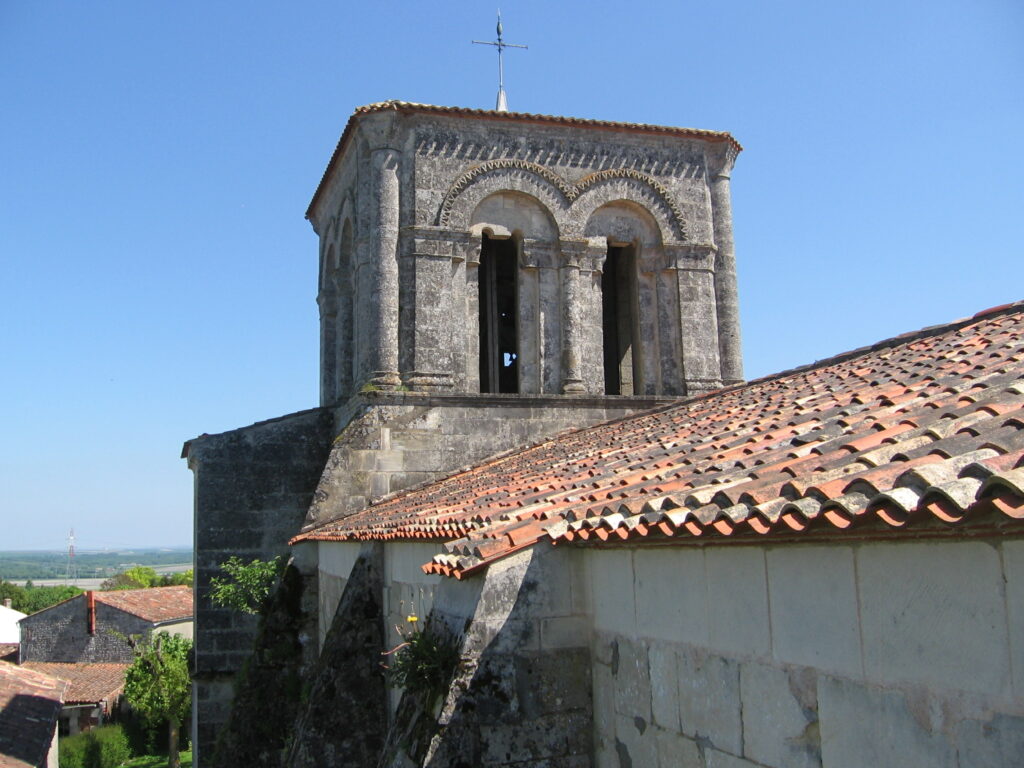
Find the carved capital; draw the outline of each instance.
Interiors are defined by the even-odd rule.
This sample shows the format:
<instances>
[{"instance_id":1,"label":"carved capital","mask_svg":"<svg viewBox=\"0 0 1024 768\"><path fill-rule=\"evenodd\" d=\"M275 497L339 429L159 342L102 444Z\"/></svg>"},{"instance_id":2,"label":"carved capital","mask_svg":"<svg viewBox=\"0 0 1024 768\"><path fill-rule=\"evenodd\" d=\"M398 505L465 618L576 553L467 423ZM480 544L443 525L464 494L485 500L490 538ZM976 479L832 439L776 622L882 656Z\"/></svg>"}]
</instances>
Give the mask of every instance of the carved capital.
<instances>
[{"instance_id":1,"label":"carved capital","mask_svg":"<svg viewBox=\"0 0 1024 768\"><path fill-rule=\"evenodd\" d=\"M366 141L371 152L383 149L396 149L399 144L397 125L397 112L391 111L384 111L365 115L359 120L358 127L360 134Z\"/></svg>"},{"instance_id":2,"label":"carved capital","mask_svg":"<svg viewBox=\"0 0 1024 768\"><path fill-rule=\"evenodd\" d=\"M557 267L557 248L555 244L549 241L526 239L521 243L519 267L527 269L553 268Z\"/></svg>"},{"instance_id":3,"label":"carved capital","mask_svg":"<svg viewBox=\"0 0 1024 768\"><path fill-rule=\"evenodd\" d=\"M674 245L665 247L666 263L666 268L680 270L713 270L717 251L716 247L708 242L702 244Z\"/></svg>"},{"instance_id":4,"label":"carved capital","mask_svg":"<svg viewBox=\"0 0 1024 768\"><path fill-rule=\"evenodd\" d=\"M707 152L708 170L713 178L729 179L733 167L739 151L732 141L724 141L709 146Z\"/></svg>"},{"instance_id":5,"label":"carved capital","mask_svg":"<svg viewBox=\"0 0 1024 768\"><path fill-rule=\"evenodd\" d=\"M604 238L572 239L564 238L558 241L562 256L561 263L563 267L572 267L584 272L599 272L603 269L603 265L607 255L607 244Z\"/></svg>"}]
</instances>

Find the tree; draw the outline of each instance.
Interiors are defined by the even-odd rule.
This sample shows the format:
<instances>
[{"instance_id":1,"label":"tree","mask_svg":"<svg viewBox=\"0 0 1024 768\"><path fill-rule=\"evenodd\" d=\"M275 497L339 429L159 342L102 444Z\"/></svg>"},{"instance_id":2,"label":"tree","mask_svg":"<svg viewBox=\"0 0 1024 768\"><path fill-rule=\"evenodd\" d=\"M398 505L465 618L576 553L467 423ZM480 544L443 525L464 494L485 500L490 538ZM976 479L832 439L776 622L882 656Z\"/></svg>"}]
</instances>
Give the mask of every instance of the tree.
<instances>
[{"instance_id":1,"label":"tree","mask_svg":"<svg viewBox=\"0 0 1024 768\"><path fill-rule=\"evenodd\" d=\"M219 566L221 570L228 574L229 578L223 579L216 577L211 579L211 599L215 604L247 613L254 614L261 612L269 597L275 581L282 569L282 560L280 556L268 561L254 559L247 565L239 557L233 556Z\"/></svg>"},{"instance_id":2,"label":"tree","mask_svg":"<svg viewBox=\"0 0 1024 768\"><path fill-rule=\"evenodd\" d=\"M135 566L105 580L101 585L101 589L107 591L148 588L161 585L161 579L154 569L146 566Z\"/></svg>"},{"instance_id":3,"label":"tree","mask_svg":"<svg viewBox=\"0 0 1024 768\"><path fill-rule=\"evenodd\" d=\"M193 580L193 568L186 571L164 574L161 578L160 586L172 586L179 585L192 586Z\"/></svg>"},{"instance_id":4,"label":"tree","mask_svg":"<svg viewBox=\"0 0 1024 768\"><path fill-rule=\"evenodd\" d=\"M30 582L23 588L3 580L0 584L0 599L8 598L12 600L12 608L26 614L31 614L44 609L82 593L81 589L69 586L38 587L32 586Z\"/></svg>"},{"instance_id":5,"label":"tree","mask_svg":"<svg viewBox=\"0 0 1024 768\"><path fill-rule=\"evenodd\" d=\"M21 610L17 606L23 602L24 598L24 588L5 580L0 580L0 605L4 599L11 599L12 603L11 607L15 610Z\"/></svg>"},{"instance_id":6,"label":"tree","mask_svg":"<svg viewBox=\"0 0 1024 768\"><path fill-rule=\"evenodd\" d=\"M179 738L181 725L188 720L191 706L191 682L189 674L189 656L192 646L190 639L159 632L147 640L134 636L128 639L135 653L135 660L126 673L125 696L132 707L151 723L166 722L168 726L168 768L180 768Z\"/></svg>"}]
</instances>

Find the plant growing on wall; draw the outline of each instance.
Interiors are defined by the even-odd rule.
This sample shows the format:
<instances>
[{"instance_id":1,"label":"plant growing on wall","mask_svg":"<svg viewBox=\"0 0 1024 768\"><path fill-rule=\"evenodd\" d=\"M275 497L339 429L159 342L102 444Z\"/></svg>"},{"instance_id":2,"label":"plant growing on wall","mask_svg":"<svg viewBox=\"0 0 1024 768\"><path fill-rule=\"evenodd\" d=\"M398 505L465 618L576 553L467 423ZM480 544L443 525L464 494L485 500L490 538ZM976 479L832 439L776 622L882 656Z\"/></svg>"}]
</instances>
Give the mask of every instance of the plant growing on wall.
<instances>
[{"instance_id":1,"label":"plant growing on wall","mask_svg":"<svg viewBox=\"0 0 1024 768\"><path fill-rule=\"evenodd\" d=\"M390 658L390 664L384 664L390 684L422 698L425 707L429 708L435 698L443 692L459 660L459 651L455 640L445 631L434 628L420 627L419 617L412 613L406 618L407 628L395 627L404 641L382 655Z\"/></svg>"},{"instance_id":2,"label":"plant growing on wall","mask_svg":"<svg viewBox=\"0 0 1024 768\"><path fill-rule=\"evenodd\" d=\"M274 584L283 569L283 558L279 556L267 561L256 559L247 564L235 555L220 565L221 570L227 574L228 578L215 577L211 579L211 599L214 604L242 612L252 614L260 613L266 604Z\"/></svg>"}]
</instances>

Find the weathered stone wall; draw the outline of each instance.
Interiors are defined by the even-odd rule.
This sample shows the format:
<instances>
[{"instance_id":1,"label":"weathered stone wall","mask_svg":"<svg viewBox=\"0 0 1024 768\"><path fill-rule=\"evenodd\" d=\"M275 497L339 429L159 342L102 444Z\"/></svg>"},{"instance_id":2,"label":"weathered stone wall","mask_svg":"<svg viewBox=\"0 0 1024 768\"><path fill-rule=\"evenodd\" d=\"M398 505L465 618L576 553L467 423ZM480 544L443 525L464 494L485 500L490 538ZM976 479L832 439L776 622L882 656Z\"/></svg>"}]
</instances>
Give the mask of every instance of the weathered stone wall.
<instances>
[{"instance_id":1,"label":"weathered stone wall","mask_svg":"<svg viewBox=\"0 0 1024 768\"><path fill-rule=\"evenodd\" d=\"M370 541L361 547L359 556L353 566L319 658L308 681L308 693L284 764L289 768L319 768L326 765L335 768L363 768L374 765L383 745L387 724L387 700L381 663L384 642L382 593L383 589L383 544Z\"/></svg>"},{"instance_id":2,"label":"weathered stone wall","mask_svg":"<svg viewBox=\"0 0 1024 768\"><path fill-rule=\"evenodd\" d=\"M1024 541L969 541L762 546L728 546L590 550L584 554L593 616L593 673L597 766L677 767L859 768L863 766L941 766L948 768L1020 765L1024 752L1024 624L1019 606L1024 592Z\"/></svg>"},{"instance_id":3,"label":"weathered stone wall","mask_svg":"<svg viewBox=\"0 0 1024 768\"><path fill-rule=\"evenodd\" d=\"M131 662L134 657L132 648L124 638L134 635L145 635L153 628L151 623L96 601L95 633L89 634L86 595L82 594L27 617L21 623L20 661L63 662Z\"/></svg>"},{"instance_id":4,"label":"weathered stone wall","mask_svg":"<svg viewBox=\"0 0 1024 768\"><path fill-rule=\"evenodd\" d=\"M299 530L326 459L333 434L332 413L318 408L217 435L204 435L185 444L185 456L194 474L195 496L195 665L193 694L197 725L196 748L203 755L213 746L217 730L225 722L233 693L232 680L251 651L256 626L254 617L214 606L209 599L211 577L222 576L220 565L232 555L247 561L288 555L287 540Z\"/></svg>"},{"instance_id":5,"label":"weathered stone wall","mask_svg":"<svg viewBox=\"0 0 1024 768\"><path fill-rule=\"evenodd\" d=\"M572 566L573 552L536 548L512 556L467 581L443 580L437 587L428 624L432 631L445 631L457 640L461 659L446 693L435 704L404 691L393 719L380 765L394 768L414 766L456 768L544 765L553 768L584 768L591 765L592 748L589 637L582 613L585 587Z\"/></svg>"},{"instance_id":6,"label":"weathered stone wall","mask_svg":"<svg viewBox=\"0 0 1024 768\"><path fill-rule=\"evenodd\" d=\"M368 392L357 395L338 411L338 423L344 425L334 442L304 525L308 527L358 511L372 500L441 476L514 447L531 444L570 428L577 428L615 418L667 401L655 398L530 396L526 395L463 396L405 392Z\"/></svg>"},{"instance_id":7,"label":"weathered stone wall","mask_svg":"<svg viewBox=\"0 0 1024 768\"><path fill-rule=\"evenodd\" d=\"M234 682L234 697L228 719L219 730L214 754L205 763L223 768L240 765L249 768L280 768L285 749L290 745L294 721L299 714L307 684L304 677L308 672L304 646L311 641L306 632L307 617L304 602L303 576L291 562L283 573L261 616L252 654Z\"/></svg>"}]
</instances>

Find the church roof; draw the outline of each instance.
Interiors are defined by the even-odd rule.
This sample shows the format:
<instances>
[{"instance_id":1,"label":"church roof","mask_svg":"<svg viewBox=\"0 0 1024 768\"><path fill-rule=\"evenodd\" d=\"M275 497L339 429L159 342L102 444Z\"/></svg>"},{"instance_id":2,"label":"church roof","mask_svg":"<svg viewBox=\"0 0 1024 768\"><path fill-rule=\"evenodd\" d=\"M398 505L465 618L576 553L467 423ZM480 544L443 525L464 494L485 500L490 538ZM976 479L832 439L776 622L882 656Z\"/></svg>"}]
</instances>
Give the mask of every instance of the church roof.
<instances>
[{"instance_id":1,"label":"church roof","mask_svg":"<svg viewBox=\"0 0 1024 768\"><path fill-rule=\"evenodd\" d=\"M1009 527L1024 531L1024 308L1024 302L984 311L974 317L900 336L814 364L607 423L562 434L532 447L511 451L441 480L388 497L353 515L312 528L292 541L444 539L446 550L424 566L424 571L462 577L511 553L538 543L660 542L674 544L722 542L949 536L967 527L973 535L997 534Z\"/></svg>"},{"instance_id":2,"label":"church roof","mask_svg":"<svg viewBox=\"0 0 1024 768\"><path fill-rule=\"evenodd\" d=\"M34 768L44 763L51 744L55 736L55 728L68 683L39 672L4 662L0 664L0 768L13 768L17 767Z\"/></svg>"},{"instance_id":3,"label":"church roof","mask_svg":"<svg viewBox=\"0 0 1024 768\"><path fill-rule=\"evenodd\" d=\"M343 154L357 122L361 116L379 112L390 111L450 116L483 120L494 120L541 124L548 124L639 133L651 133L704 140L729 142L738 153L743 147L727 132L678 127L568 117L528 113L440 106L395 100L388 100L358 107L350 117L307 209L306 218L311 218L313 210L330 174Z\"/></svg>"}]
</instances>

